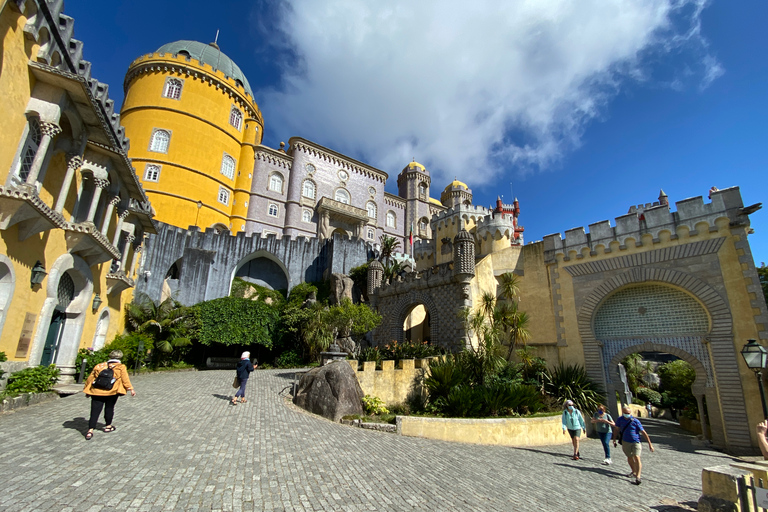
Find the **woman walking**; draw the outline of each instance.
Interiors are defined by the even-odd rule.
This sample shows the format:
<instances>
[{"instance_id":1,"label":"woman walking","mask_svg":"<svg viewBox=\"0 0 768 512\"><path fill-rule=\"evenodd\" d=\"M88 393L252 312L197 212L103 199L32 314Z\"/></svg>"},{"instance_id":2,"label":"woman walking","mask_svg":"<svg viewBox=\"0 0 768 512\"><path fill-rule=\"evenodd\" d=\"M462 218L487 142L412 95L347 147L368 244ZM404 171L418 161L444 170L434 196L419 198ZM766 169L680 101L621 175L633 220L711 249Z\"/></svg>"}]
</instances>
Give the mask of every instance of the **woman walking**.
<instances>
[{"instance_id":1,"label":"woman walking","mask_svg":"<svg viewBox=\"0 0 768 512\"><path fill-rule=\"evenodd\" d=\"M250 352L246 351L242 353L240 361L237 363L236 370L237 378L240 382L240 386L232 400L231 404L236 406L238 397L240 397L240 403L244 403L247 402L244 395L247 383L250 373L254 371L254 366L250 360Z\"/></svg>"},{"instance_id":2,"label":"woman walking","mask_svg":"<svg viewBox=\"0 0 768 512\"><path fill-rule=\"evenodd\" d=\"M84 393L91 398L91 410L88 430L84 439L89 440L93 437L93 433L103 408L105 424L104 432L113 432L117 429L112 425L114 409L118 397L130 392L132 396L137 396L129 378L127 367L120 362L124 352L118 350L114 350L110 353L108 362L97 364L86 381L84 388Z\"/></svg>"},{"instance_id":3,"label":"woman walking","mask_svg":"<svg viewBox=\"0 0 768 512\"><path fill-rule=\"evenodd\" d=\"M601 441L604 450L605 458L602 464L607 465L612 464L610 449L610 443L613 433L612 427L616 427L611 415L606 412L606 406L601 403L591 420L591 424L595 424L596 431Z\"/></svg>"},{"instance_id":4,"label":"woman walking","mask_svg":"<svg viewBox=\"0 0 768 512\"><path fill-rule=\"evenodd\" d=\"M568 431L571 437L573 448L573 452L572 460L580 460L579 443L582 431L585 431L585 425L582 413L574 406L574 402L571 400L566 400L565 407L562 416L562 422L563 436Z\"/></svg>"}]
</instances>

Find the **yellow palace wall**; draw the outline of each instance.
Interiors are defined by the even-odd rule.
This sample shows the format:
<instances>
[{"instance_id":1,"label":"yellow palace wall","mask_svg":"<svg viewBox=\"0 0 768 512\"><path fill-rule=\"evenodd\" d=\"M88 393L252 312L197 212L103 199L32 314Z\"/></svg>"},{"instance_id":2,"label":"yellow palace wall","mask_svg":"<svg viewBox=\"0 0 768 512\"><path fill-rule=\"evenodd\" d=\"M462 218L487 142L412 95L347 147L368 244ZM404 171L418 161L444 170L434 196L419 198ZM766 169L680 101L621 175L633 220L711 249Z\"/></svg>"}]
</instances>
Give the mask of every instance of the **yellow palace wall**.
<instances>
[{"instance_id":1,"label":"yellow palace wall","mask_svg":"<svg viewBox=\"0 0 768 512\"><path fill-rule=\"evenodd\" d=\"M245 204L250 192L250 175L253 171L253 148L262 140L263 122L249 116L243 104L258 112L258 107L235 81L205 64L179 56L151 54L132 62L131 68L155 62L193 68L203 75L212 77L227 84L231 91L220 89L189 74L171 72L167 69L143 72L132 77L129 69L121 120L131 141L129 153L146 192L157 212L156 220L184 228L194 225L204 228L218 223L230 227L233 233L240 231L241 222L233 222L232 218L245 219L247 211ZM171 136L167 154L149 151L150 139L155 129L169 130ZM163 97L166 81L169 76L184 81L179 100ZM225 153L235 159L235 176L231 179L221 173L222 160ZM144 171L147 164L162 165L158 182L144 181ZM243 114L243 127L239 130L230 124L229 118L232 105L237 105ZM220 185L231 192L229 204L224 205L217 200ZM203 204L199 211L196 203L199 198Z\"/></svg>"}]
</instances>

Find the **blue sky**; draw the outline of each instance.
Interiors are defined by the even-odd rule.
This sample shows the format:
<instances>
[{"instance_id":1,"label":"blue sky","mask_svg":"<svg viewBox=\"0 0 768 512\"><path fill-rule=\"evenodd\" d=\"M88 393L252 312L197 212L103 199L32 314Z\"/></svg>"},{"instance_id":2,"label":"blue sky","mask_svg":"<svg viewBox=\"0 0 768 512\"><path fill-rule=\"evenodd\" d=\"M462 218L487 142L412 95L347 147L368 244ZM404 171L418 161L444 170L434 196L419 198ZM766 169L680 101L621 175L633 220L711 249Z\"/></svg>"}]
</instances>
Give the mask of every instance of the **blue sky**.
<instances>
[{"instance_id":1,"label":"blue sky","mask_svg":"<svg viewBox=\"0 0 768 512\"><path fill-rule=\"evenodd\" d=\"M456 175L473 189L475 204L491 205L500 193L508 203L513 194L519 198L526 241L625 214L630 205L654 201L662 188L673 202L707 193L709 187L740 186L745 204L763 202L768 154L767 120L768 44L760 23L768 18L768 4L760 0L738 2L692 0L507 2L368 2L349 0L228 1L217 4L195 0L179 2L92 2L69 0L63 12L75 18L75 36L85 43L84 57L92 62L94 76L110 85L110 96L121 104L123 74L132 60L176 39L212 41L218 29L220 46L245 72L265 119L265 144L273 147L293 136L304 137L381 168L390 175L388 190L395 192L395 175L413 158L427 166L433 177L433 197ZM752 215L751 245L756 264L768 263L767 208Z\"/></svg>"}]
</instances>

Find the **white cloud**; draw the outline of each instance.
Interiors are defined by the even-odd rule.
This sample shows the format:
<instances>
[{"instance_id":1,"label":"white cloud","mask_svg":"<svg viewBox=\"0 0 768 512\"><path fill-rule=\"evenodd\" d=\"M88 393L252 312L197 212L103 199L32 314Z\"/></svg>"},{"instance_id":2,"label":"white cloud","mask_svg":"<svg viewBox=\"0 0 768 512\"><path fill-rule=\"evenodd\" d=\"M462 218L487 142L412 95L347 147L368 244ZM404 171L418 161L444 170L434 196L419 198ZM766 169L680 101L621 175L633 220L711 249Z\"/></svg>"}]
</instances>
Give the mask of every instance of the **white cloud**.
<instances>
[{"instance_id":1,"label":"white cloud","mask_svg":"<svg viewBox=\"0 0 768 512\"><path fill-rule=\"evenodd\" d=\"M664 0L566 0L501 2L497 0L447 1L290 0L280 17L284 40L298 60L286 60L280 89L258 93L270 131L283 138L297 134L364 160L394 175L412 158L426 165L437 180L460 176L478 186L495 178L504 168L524 172L547 168L578 144L586 123L600 115L625 80L649 80L643 55L676 54L683 45L698 44L704 87L723 72L716 60L707 54L699 26L704 1Z\"/></svg>"}]
</instances>

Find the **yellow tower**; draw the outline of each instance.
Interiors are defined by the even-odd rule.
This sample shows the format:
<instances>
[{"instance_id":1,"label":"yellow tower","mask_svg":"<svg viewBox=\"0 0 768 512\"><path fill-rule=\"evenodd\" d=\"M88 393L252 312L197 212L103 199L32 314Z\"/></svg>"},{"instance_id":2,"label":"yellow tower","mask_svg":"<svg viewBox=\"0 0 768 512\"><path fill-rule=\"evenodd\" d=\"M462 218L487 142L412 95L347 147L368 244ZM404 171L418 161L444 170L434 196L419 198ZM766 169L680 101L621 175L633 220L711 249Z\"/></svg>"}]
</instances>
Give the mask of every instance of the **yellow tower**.
<instances>
[{"instance_id":1,"label":"yellow tower","mask_svg":"<svg viewBox=\"0 0 768 512\"><path fill-rule=\"evenodd\" d=\"M155 52L137 59L130 65L124 82L125 98L121 114L122 123L131 142L129 153L145 190L157 213L156 220L184 228L189 226L208 227L238 231L245 222L252 177L255 146L261 143L263 135L263 120L248 81L238 66L215 45L191 41L178 41L164 45Z\"/></svg>"}]
</instances>

